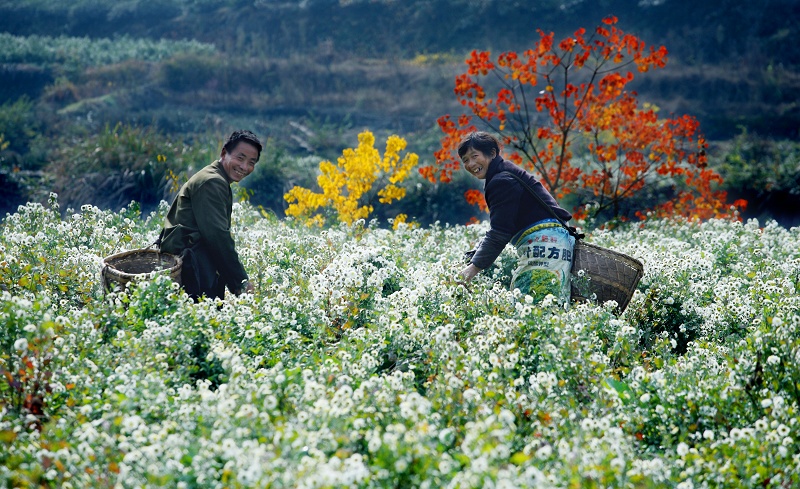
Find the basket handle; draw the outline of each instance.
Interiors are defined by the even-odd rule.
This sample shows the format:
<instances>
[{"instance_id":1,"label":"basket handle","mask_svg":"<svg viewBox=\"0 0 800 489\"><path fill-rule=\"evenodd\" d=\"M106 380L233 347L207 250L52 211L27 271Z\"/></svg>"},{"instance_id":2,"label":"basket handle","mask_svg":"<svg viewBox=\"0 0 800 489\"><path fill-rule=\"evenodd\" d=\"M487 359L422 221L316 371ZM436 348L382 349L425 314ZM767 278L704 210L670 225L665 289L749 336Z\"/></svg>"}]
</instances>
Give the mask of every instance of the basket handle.
<instances>
[{"instance_id":1,"label":"basket handle","mask_svg":"<svg viewBox=\"0 0 800 489\"><path fill-rule=\"evenodd\" d=\"M154 248L158 250L160 253L160 249L164 232L164 231L163 227L159 235L153 243L148 246L148 248Z\"/></svg>"},{"instance_id":2,"label":"basket handle","mask_svg":"<svg viewBox=\"0 0 800 489\"><path fill-rule=\"evenodd\" d=\"M560 218L550 206L544 202L540 196L534 192L532 188L519 176L509 171L508 170L500 173L507 173L521 183L524 188L538 200L543 207L547 209L550 213L568 232L571 235L577 240L579 240L585 237L585 233L578 233L576 228L568 225L562 218Z\"/></svg>"}]
</instances>

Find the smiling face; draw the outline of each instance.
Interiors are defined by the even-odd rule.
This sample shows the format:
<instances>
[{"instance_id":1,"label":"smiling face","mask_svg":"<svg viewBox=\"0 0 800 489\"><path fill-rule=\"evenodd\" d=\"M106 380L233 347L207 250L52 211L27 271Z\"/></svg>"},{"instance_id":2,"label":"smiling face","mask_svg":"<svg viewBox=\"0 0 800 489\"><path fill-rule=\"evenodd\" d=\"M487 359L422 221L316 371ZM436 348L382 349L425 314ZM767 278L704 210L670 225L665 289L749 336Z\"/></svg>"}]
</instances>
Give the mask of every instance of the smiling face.
<instances>
[{"instance_id":1,"label":"smiling face","mask_svg":"<svg viewBox=\"0 0 800 489\"><path fill-rule=\"evenodd\" d=\"M477 178L482 180L485 179L488 170L489 164L496 155L494 150L488 155L474 148L469 148L464 154L461 159L464 166L465 170Z\"/></svg>"},{"instance_id":2,"label":"smiling face","mask_svg":"<svg viewBox=\"0 0 800 489\"><path fill-rule=\"evenodd\" d=\"M255 146L245 141L240 141L229 154L223 147L220 157L221 163L229 178L235 182L239 182L253 171L256 163L259 158L259 151Z\"/></svg>"}]
</instances>

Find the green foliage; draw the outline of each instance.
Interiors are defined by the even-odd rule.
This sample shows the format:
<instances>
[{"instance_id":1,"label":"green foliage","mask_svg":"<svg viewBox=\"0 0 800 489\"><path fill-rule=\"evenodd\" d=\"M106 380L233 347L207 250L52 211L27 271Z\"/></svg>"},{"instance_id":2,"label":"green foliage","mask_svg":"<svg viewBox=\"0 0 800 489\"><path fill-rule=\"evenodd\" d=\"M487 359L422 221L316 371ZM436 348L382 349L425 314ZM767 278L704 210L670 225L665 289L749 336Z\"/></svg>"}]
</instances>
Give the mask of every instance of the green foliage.
<instances>
[{"instance_id":1,"label":"green foliage","mask_svg":"<svg viewBox=\"0 0 800 489\"><path fill-rule=\"evenodd\" d=\"M513 252L504 252L497 270L477 276L468 290L454 281L463 250L485 231L485 225L379 228L372 224L314 229L267 217L247 202L234 205L233 228L240 256L256 285L256 294L195 303L165 276L137 282L124 292L102 293L100 259L123 248L147 247L157 234L166 206L144 218L134 205L117 214L88 206L63 217L54 198L47 207L30 203L0 222L0 316L7 327L0 332L0 484L14 486L178 485L247 487L316 485L376 487L416 486L605 487L676 487L687 482L710 487L793 487L798 482L798 367L795 359L800 343L800 234L773 223L657 221L591 233L591 242L633 255L645 263L645 274L624 315L614 315L615 304L574 304L568 309L508 291L506 262L514 263ZM681 324L691 326L681 340Z\"/></svg>"},{"instance_id":2,"label":"green foliage","mask_svg":"<svg viewBox=\"0 0 800 489\"><path fill-rule=\"evenodd\" d=\"M0 406L16 416L33 415L32 423L39 426L49 415L45 411L44 397L48 395L50 388L51 364L55 348L53 341L57 334L63 334L62 325L56 324L50 316L48 310L50 305L47 299L32 303L3 291L0 297L0 315L3 319L4 333L0 341L0 374L3 378L0 382Z\"/></svg>"},{"instance_id":3,"label":"green foliage","mask_svg":"<svg viewBox=\"0 0 800 489\"><path fill-rule=\"evenodd\" d=\"M757 137L745 131L730 142L723 145L720 149L720 162L716 164L723 175L730 194L737 198L745 198L748 202L747 217L762 217L769 214L786 225L797 225L796 213L793 209L800 196L800 143L788 140L774 140Z\"/></svg>"},{"instance_id":4,"label":"green foliage","mask_svg":"<svg viewBox=\"0 0 800 489\"><path fill-rule=\"evenodd\" d=\"M178 56L164 63L161 68L162 84L167 88L178 91L195 90L202 88L210 84L216 83L216 75L222 63L222 59L206 56L202 56L195 54Z\"/></svg>"},{"instance_id":5,"label":"green foliage","mask_svg":"<svg viewBox=\"0 0 800 489\"><path fill-rule=\"evenodd\" d=\"M83 305L93 300L94 292L93 282L97 264L96 258L86 256L76 257L73 250L84 248L95 249L106 256L122 251L124 247L136 244L141 237L133 232L133 227L142 219L137 205L131 206L108 218L107 223L114 227L102 231L93 225L103 215L100 209L87 205L81 207L80 213L72 214L66 223L53 218L61 214L55 195L52 193L48 207L33 203L20 207L17 212L7 217L3 228L8 245L4 248L7 258L0 263L0 290L9 291L15 295L44 294L64 304ZM144 225L156 233L162 223L153 221L151 216ZM154 239L148 243L138 242L141 247L147 247Z\"/></svg>"},{"instance_id":6,"label":"green foliage","mask_svg":"<svg viewBox=\"0 0 800 489\"><path fill-rule=\"evenodd\" d=\"M680 298L676 300L673 296L667 296L657 287L652 287L648 291L643 307L637 311L633 319L636 322L643 325L640 342L642 349L648 351L656 347L660 339L669 339L673 353L685 354L689 343L696 340L699 334L698 329L702 324L702 319L695 311L686 311Z\"/></svg>"},{"instance_id":7,"label":"green foliage","mask_svg":"<svg viewBox=\"0 0 800 489\"><path fill-rule=\"evenodd\" d=\"M31 140L37 136L41 130L40 121L36 116L34 104L29 97L23 97L13 101L7 101L0 106L0 133L8 146L0 145L0 155L3 155L6 150L19 154L27 153ZM4 167L11 163L20 163L16 161L11 161L10 155L0 156L0 165Z\"/></svg>"},{"instance_id":8,"label":"green foliage","mask_svg":"<svg viewBox=\"0 0 800 489\"><path fill-rule=\"evenodd\" d=\"M796 191L800 185L800 144L792 141L774 141L757 138L745 132L733 140L726 148L720 169L725 175L731 190L758 192L762 195L777 192Z\"/></svg>"},{"instance_id":9,"label":"green foliage","mask_svg":"<svg viewBox=\"0 0 800 489\"><path fill-rule=\"evenodd\" d=\"M159 352L156 356L171 372L171 385L178 387L187 383L193 384L199 381L208 382L209 387L215 389L225 381L226 373L219 359L214 357L211 339L215 338L215 328L219 324L213 319L204 324L203 311L194 310L184 295L180 294L178 286L169 279L162 277L153 281L136 283L123 292L109 294L99 309L106 323L107 335L114 346L132 348L143 356L156 345ZM159 330L152 329L154 322L163 325ZM153 335L139 342L138 335ZM115 327L117 322L123 324L124 328ZM117 331L111 336L112 329Z\"/></svg>"},{"instance_id":10,"label":"green foliage","mask_svg":"<svg viewBox=\"0 0 800 489\"><path fill-rule=\"evenodd\" d=\"M189 174L212 162L218 154L215 148L209 145L196 144L190 145L160 134L152 127L140 127L118 124L114 127L106 126L98 133L70 141L66 141L52 152L47 170L55 179L53 186L65 207L77 208L83 205L96 205L105 208L120 208L135 200L148 211L153 209L163 200L169 200Z\"/></svg>"},{"instance_id":11,"label":"green foliage","mask_svg":"<svg viewBox=\"0 0 800 489\"><path fill-rule=\"evenodd\" d=\"M112 39L92 39L88 37L72 37L64 36L54 37L34 35L30 36L16 36L6 33L0 33L0 63L28 63L61 69L71 73L90 67L114 64L133 59L145 61L161 61L182 53L212 54L215 50L214 45L193 41L181 41L137 39L125 35Z\"/></svg>"},{"instance_id":12,"label":"green foliage","mask_svg":"<svg viewBox=\"0 0 800 489\"><path fill-rule=\"evenodd\" d=\"M464 192L476 187L477 181L466 173L454 175L453 181L448 184L431 184L418 174L409 178L409 182L407 195L402 201L380 208L376 210L376 217L385 220L400 213L408 215L410 221L417 222L424 226L432 225L436 223L465 224L475 217L475 208L464 199Z\"/></svg>"},{"instance_id":13,"label":"green foliage","mask_svg":"<svg viewBox=\"0 0 800 489\"><path fill-rule=\"evenodd\" d=\"M251 59L246 63L242 63L240 58L221 55L217 53L191 52L177 55L161 63L158 81L165 89L173 91L178 95L195 92L210 92L222 95L223 101L237 100L237 95L250 92L272 95L280 91L284 83L302 83L301 76L291 80L292 75L286 72L280 73L278 64L265 59Z\"/></svg>"},{"instance_id":14,"label":"green foliage","mask_svg":"<svg viewBox=\"0 0 800 489\"><path fill-rule=\"evenodd\" d=\"M300 158L292 156L273 139L270 138L262 142L264 146L260 159L253 172L240 185L251 193L249 200L252 204L261 206L277 215L283 216L286 205L283 196L293 185L312 186L316 180L317 173L318 159L311 157Z\"/></svg>"}]
</instances>

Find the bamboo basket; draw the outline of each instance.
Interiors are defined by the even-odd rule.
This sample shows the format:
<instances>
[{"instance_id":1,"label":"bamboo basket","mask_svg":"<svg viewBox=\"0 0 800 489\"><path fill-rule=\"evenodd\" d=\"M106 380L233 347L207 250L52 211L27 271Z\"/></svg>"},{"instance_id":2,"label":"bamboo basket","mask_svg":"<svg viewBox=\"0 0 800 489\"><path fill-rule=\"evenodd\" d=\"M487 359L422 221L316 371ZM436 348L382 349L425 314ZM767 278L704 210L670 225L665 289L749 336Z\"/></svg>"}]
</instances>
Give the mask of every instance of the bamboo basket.
<instances>
[{"instance_id":1,"label":"bamboo basket","mask_svg":"<svg viewBox=\"0 0 800 489\"><path fill-rule=\"evenodd\" d=\"M579 240L575 245L573 255L572 275L577 277L579 271L583 270L588 278L588 287L579 287L573 282L571 290L571 296L573 300L584 301L591 300L601 304L609 300L616 300L618 314L622 313L626 308L643 274L643 263L627 255ZM582 280L576 279L577 283Z\"/></svg>"},{"instance_id":2,"label":"bamboo basket","mask_svg":"<svg viewBox=\"0 0 800 489\"><path fill-rule=\"evenodd\" d=\"M148 248L122 252L106 257L102 271L102 275L105 289L110 290L117 288L123 289L130 283L140 280L151 279L157 275L168 274L174 282L181 284L181 277L182 259L178 256L161 252L155 249Z\"/></svg>"}]
</instances>

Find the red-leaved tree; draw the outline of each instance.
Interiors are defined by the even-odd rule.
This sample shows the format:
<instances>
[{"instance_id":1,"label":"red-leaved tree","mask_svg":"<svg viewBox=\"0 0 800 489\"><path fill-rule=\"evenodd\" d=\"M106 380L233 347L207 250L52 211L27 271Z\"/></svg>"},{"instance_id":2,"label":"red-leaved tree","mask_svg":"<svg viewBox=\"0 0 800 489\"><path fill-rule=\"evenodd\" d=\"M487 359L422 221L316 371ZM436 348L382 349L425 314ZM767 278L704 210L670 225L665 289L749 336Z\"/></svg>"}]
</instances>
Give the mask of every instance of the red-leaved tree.
<instances>
[{"instance_id":1,"label":"red-leaved tree","mask_svg":"<svg viewBox=\"0 0 800 489\"><path fill-rule=\"evenodd\" d=\"M504 146L504 156L534 173L558 199L573 193L577 198L576 217L604 215L625 218L622 203L649 186L669 189L668 200L635 212L642 218L647 210L654 216L682 215L700 219L729 216L732 209L746 205L744 201L726 205L726 192L718 189L722 177L707 167L706 142L699 130L699 122L691 115L660 120L657 108L649 105L639 106L636 93L625 88L634 79L633 68L642 73L665 66L667 53L664 47L655 48L616 27L617 18L609 17L589 36L583 28L556 44L553 35L539 30L540 39L534 47L522 53L506 52L492 60L489 52L473 51L466 61L468 71L457 76L454 93L468 113L454 118L447 114L437 121L444 134L435 164L420 168L421 174L432 182L447 182L461 165L455 150L463 136L476 129L475 118L486 129L499 135ZM465 194L468 201L486 210L482 194L473 189Z\"/></svg>"}]
</instances>

